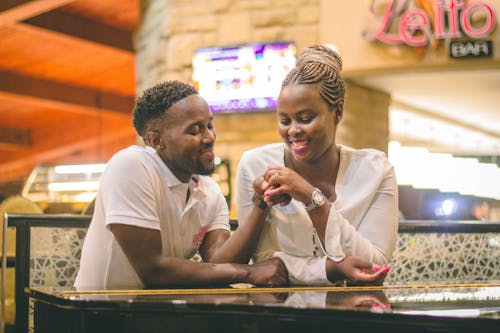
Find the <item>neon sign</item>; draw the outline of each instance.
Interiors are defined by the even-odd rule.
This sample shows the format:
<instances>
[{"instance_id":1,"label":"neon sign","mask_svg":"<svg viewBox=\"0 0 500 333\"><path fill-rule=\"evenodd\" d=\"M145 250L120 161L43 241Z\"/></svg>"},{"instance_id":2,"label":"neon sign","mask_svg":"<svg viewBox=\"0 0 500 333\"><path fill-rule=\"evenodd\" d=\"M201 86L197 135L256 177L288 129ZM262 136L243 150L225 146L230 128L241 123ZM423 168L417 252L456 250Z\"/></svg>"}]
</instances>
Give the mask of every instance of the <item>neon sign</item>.
<instances>
[{"instance_id":1,"label":"neon sign","mask_svg":"<svg viewBox=\"0 0 500 333\"><path fill-rule=\"evenodd\" d=\"M424 9L416 8L405 10L407 1L402 9L395 9L395 0L392 0L385 9L380 27L374 34L375 39L388 44L395 45L404 44L415 47L426 46L432 38L433 40L457 38L462 37L462 33L473 39L479 39L488 36L495 29L496 23L496 16L493 8L485 2L479 1L466 4L464 0L454 0L448 1L438 0L434 1L434 20L432 21L428 14ZM484 15L485 18L478 27L472 24L472 18L475 13ZM397 32L390 32L391 27L397 27Z\"/></svg>"}]
</instances>

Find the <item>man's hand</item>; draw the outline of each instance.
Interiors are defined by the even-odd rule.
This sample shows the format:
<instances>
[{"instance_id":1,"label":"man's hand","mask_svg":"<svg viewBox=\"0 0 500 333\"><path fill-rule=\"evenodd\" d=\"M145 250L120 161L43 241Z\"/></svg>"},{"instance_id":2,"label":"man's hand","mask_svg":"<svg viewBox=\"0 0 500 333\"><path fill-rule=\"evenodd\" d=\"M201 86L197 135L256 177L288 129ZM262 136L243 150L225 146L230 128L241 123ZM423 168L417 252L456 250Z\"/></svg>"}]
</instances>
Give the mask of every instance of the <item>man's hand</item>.
<instances>
[{"instance_id":1,"label":"man's hand","mask_svg":"<svg viewBox=\"0 0 500 333\"><path fill-rule=\"evenodd\" d=\"M285 285L289 283L288 276L288 272L286 268L281 259L277 258L270 258L270 259L248 266L249 271L248 280L247 282L256 285L269 286L271 287L281 285Z\"/></svg>"},{"instance_id":2,"label":"man's hand","mask_svg":"<svg viewBox=\"0 0 500 333\"><path fill-rule=\"evenodd\" d=\"M365 260L355 256L346 256L342 261L338 262L328 259L326 265L328 279L332 282L345 279L350 283L356 285L381 285L390 269L388 265L381 266L375 265Z\"/></svg>"}]
</instances>

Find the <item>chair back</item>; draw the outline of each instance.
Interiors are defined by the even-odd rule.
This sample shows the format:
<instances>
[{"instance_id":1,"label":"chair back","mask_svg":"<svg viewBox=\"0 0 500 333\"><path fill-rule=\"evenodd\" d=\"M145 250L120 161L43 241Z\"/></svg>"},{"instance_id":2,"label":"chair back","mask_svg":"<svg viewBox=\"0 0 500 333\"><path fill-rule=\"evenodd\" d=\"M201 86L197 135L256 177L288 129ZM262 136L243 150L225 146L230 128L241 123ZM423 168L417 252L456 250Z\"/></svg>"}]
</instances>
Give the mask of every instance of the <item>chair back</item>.
<instances>
[{"instance_id":1,"label":"chair back","mask_svg":"<svg viewBox=\"0 0 500 333\"><path fill-rule=\"evenodd\" d=\"M24 291L26 287L42 286L55 287L72 286L79 268L80 258L83 241L92 216L84 215L71 215L67 214L57 215L47 215L5 214L5 222L8 227L15 228L16 236L15 258L16 276L15 299L16 305L15 332L26 332L31 331L33 318L29 300Z\"/></svg>"},{"instance_id":2,"label":"chair back","mask_svg":"<svg viewBox=\"0 0 500 333\"><path fill-rule=\"evenodd\" d=\"M6 326L13 326L15 322L15 247L15 231L12 227L6 230L4 239L4 213L31 214L43 214L42 208L34 202L20 195L7 197L0 204L0 240L2 240L0 251L0 255L5 255L6 265L6 269L2 269L1 274L1 284L2 288L0 294L1 294L0 305L1 310L0 317L0 329Z\"/></svg>"}]
</instances>

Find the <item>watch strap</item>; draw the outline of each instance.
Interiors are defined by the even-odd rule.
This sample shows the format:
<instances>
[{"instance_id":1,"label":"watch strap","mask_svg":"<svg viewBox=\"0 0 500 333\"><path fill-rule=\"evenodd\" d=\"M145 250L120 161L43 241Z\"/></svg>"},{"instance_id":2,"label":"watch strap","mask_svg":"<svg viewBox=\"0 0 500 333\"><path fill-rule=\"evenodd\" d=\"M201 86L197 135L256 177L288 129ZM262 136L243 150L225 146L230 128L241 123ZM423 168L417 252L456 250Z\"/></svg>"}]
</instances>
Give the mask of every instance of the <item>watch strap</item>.
<instances>
[{"instance_id":1,"label":"watch strap","mask_svg":"<svg viewBox=\"0 0 500 333\"><path fill-rule=\"evenodd\" d=\"M254 193L252 197L252 202L259 208L263 210L265 210L269 207L268 206L265 201L261 198L254 192Z\"/></svg>"},{"instance_id":2,"label":"watch strap","mask_svg":"<svg viewBox=\"0 0 500 333\"><path fill-rule=\"evenodd\" d=\"M307 210L308 212L318 207L318 205L316 203L312 202L308 205L305 205L306 212Z\"/></svg>"}]
</instances>

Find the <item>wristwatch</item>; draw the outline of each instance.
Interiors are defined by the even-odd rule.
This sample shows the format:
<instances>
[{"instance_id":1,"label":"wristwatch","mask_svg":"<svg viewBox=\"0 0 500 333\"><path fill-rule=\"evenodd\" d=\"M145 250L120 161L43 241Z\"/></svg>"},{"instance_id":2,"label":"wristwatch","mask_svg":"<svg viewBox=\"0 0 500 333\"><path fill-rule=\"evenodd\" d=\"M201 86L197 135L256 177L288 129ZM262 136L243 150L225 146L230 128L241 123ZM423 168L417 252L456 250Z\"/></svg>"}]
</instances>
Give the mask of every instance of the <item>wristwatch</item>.
<instances>
[{"instance_id":1,"label":"wristwatch","mask_svg":"<svg viewBox=\"0 0 500 333\"><path fill-rule=\"evenodd\" d=\"M327 199L321 191L320 189L316 188L315 187L311 194L311 202L310 204L305 206L305 208L308 212L316 208L321 206L327 202Z\"/></svg>"},{"instance_id":2,"label":"wristwatch","mask_svg":"<svg viewBox=\"0 0 500 333\"><path fill-rule=\"evenodd\" d=\"M252 197L252 202L259 208L263 210L265 210L269 207L268 206L264 200L259 197L255 192Z\"/></svg>"}]
</instances>

